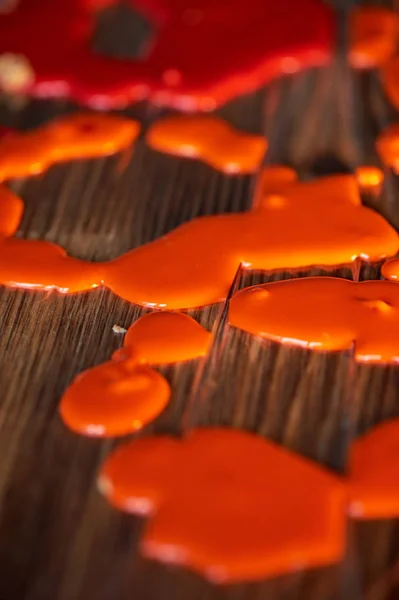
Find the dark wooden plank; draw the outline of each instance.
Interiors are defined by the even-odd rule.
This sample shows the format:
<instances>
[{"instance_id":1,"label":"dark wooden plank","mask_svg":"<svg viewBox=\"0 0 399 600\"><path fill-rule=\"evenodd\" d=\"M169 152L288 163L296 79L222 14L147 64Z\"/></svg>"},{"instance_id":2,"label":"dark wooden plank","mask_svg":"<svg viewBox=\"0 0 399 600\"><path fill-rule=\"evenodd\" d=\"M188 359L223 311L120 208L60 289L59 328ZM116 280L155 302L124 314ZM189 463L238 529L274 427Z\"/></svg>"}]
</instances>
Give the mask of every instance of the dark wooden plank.
<instances>
[{"instance_id":1,"label":"dark wooden plank","mask_svg":"<svg viewBox=\"0 0 399 600\"><path fill-rule=\"evenodd\" d=\"M121 343L121 336L112 332L114 323L126 327L143 312L102 289L73 297L1 289L0 384L0 600L30 600L125 600L176 600L347 599L393 599L395 583L394 563L398 561L397 524L392 522L348 526L348 553L342 564L261 583L216 588L191 573L147 562L136 554L142 522L114 511L102 500L95 487L96 470L116 442L91 440L75 436L64 428L56 412L59 398L76 373L105 360ZM252 429L341 472L344 468L348 445L355 434L398 412L398 368L356 367L350 352L322 355L264 344L226 325L219 328L212 353L205 359L164 369L173 389L172 402L166 411L141 434L181 431L183 425L221 424ZM224 177L203 164L160 155L148 149L142 138L130 156L56 166L43 176L12 183L27 203L19 236L53 240L65 246L72 255L95 260L108 259L149 240L198 215L244 209L250 205L253 180L242 177ZM291 163L306 175L329 162L316 159L333 156L350 168L363 161L376 161L373 141L380 128L395 117L381 93L376 74L354 75L345 63L342 48L331 67L281 79L257 93L234 102L217 112L233 123L250 131L266 133L270 141L269 161ZM3 103L3 122L27 128L76 108L63 102L33 102L18 110ZM389 175L379 209L398 226L397 182ZM161 111L143 104L128 110L147 126ZM220 310L218 306L191 313L210 329ZM361 277L379 277L378 269L362 271ZM257 281L255 275L241 280L240 285ZM349 271L339 271L342 276L350 277ZM113 24L114 14L104 22ZM104 46L113 48L112 39Z\"/></svg>"}]
</instances>

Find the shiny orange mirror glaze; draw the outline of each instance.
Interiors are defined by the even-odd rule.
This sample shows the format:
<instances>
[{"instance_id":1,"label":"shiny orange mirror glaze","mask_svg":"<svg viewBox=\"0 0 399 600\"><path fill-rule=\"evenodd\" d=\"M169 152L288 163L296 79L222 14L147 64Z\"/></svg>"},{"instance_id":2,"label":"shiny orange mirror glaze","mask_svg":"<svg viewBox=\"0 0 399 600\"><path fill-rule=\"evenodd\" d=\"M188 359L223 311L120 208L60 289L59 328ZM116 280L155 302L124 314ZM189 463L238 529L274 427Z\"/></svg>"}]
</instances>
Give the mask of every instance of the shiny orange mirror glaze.
<instances>
[{"instance_id":1,"label":"shiny orange mirror glaze","mask_svg":"<svg viewBox=\"0 0 399 600\"><path fill-rule=\"evenodd\" d=\"M271 340L325 351L348 350L355 346L355 356L358 361L371 362L399 362L399 285L385 281L370 281L355 283L344 279L324 277L299 278L247 288L237 293L230 302L229 322L236 327Z\"/></svg>"},{"instance_id":2,"label":"shiny orange mirror glaze","mask_svg":"<svg viewBox=\"0 0 399 600\"><path fill-rule=\"evenodd\" d=\"M141 544L141 551L149 557L191 568L214 582L222 583L263 578L309 567L331 563L342 559L345 543L345 487L339 479L322 468L259 437L242 431L216 428L194 430L181 441L168 437L152 437L133 442L121 447L109 457L102 468L98 486L110 502L125 511L149 517Z\"/></svg>"}]
</instances>

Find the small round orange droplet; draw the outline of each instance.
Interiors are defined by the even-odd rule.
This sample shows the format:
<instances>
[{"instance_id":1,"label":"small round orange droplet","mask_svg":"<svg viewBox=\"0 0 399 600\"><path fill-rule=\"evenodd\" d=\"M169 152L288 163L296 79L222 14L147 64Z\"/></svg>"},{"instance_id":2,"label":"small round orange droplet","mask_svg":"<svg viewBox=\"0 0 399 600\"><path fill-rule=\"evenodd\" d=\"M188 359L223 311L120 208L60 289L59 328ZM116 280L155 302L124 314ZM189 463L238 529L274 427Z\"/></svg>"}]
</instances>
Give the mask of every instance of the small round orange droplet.
<instances>
[{"instance_id":1,"label":"small round orange droplet","mask_svg":"<svg viewBox=\"0 0 399 600\"><path fill-rule=\"evenodd\" d=\"M383 171L379 168L374 166L361 166L356 169L355 173L357 180L358 184L362 191L371 192L378 194L380 193L384 179L384 175Z\"/></svg>"}]
</instances>

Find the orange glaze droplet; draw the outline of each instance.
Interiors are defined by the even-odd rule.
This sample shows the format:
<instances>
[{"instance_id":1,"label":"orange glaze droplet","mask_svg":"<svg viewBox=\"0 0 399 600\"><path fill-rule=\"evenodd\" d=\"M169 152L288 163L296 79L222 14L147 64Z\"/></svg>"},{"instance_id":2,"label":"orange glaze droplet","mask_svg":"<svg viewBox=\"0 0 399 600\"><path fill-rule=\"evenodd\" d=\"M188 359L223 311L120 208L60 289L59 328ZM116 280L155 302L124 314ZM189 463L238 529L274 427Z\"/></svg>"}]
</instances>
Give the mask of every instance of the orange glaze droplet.
<instances>
[{"instance_id":1,"label":"orange glaze droplet","mask_svg":"<svg viewBox=\"0 0 399 600\"><path fill-rule=\"evenodd\" d=\"M355 356L358 361L379 362L399 362L399 285L384 281L371 281L356 283L344 279L324 277L287 280L244 289L234 296L230 305L229 320L232 325L253 334L278 342L292 344L319 350L349 350L355 342Z\"/></svg>"},{"instance_id":2,"label":"orange glaze droplet","mask_svg":"<svg viewBox=\"0 0 399 600\"><path fill-rule=\"evenodd\" d=\"M41 173L54 164L70 160L94 158L114 154L130 146L138 136L140 128L136 121L123 117L112 115L104 115L91 113L83 114L77 113L56 120L27 133L16 133L0 138L0 180L30 176Z\"/></svg>"},{"instance_id":3,"label":"orange glaze droplet","mask_svg":"<svg viewBox=\"0 0 399 600\"><path fill-rule=\"evenodd\" d=\"M162 152L186 157L202 159L216 169L228 173L251 173L257 170L267 149L267 142L262 136L243 133L217 117L205 115L193 116L180 115L167 117L159 120L152 125L146 136L147 143L154 149Z\"/></svg>"},{"instance_id":4,"label":"orange glaze droplet","mask_svg":"<svg viewBox=\"0 0 399 600\"><path fill-rule=\"evenodd\" d=\"M348 483L350 494L349 512L353 518L364 519L379 519L399 516L399 418L389 422L381 424L354 442L350 450Z\"/></svg>"},{"instance_id":5,"label":"orange glaze droplet","mask_svg":"<svg viewBox=\"0 0 399 600\"><path fill-rule=\"evenodd\" d=\"M399 279L399 258L392 258L383 264L381 269L381 273L384 278L389 280L396 281Z\"/></svg>"},{"instance_id":6,"label":"orange glaze droplet","mask_svg":"<svg viewBox=\"0 0 399 600\"><path fill-rule=\"evenodd\" d=\"M189 316L180 313L154 312L141 317L129 328L124 341L124 348L114 353L113 362L108 362L86 371L79 375L68 389L61 400L60 409L61 416L65 424L74 431L81 434L97 436L114 436L123 435L142 428L146 424L154 419L167 406L170 396L170 387L164 377L145 363L169 363L197 358L206 354L211 335Z\"/></svg>"},{"instance_id":7,"label":"orange glaze droplet","mask_svg":"<svg viewBox=\"0 0 399 600\"><path fill-rule=\"evenodd\" d=\"M227 214L197 218L177 228L169 234L103 265L105 285L125 299L138 304L176 309L196 307L218 302L225 298L240 262L249 269L276 270L304 268L314 264L330 266L350 263L358 257L374 262L395 254L399 248L399 235L379 214L361 205L356 179L349 175L323 178L309 183L295 183L284 191L282 205L245 213Z\"/></svg>"},{"instance_id":8,"label":"orange glaze droplet","mask_svg":"<svg viewBox=\"0 0 399 600\"><path fill-rule=\"evenodd\" d=\"M356 169L355 175L357 179L360 190L367 193L371 193L375 195L379 195L381 191L384 179L384 173L380 168L372 166L361 166Z\"/></svg>"},{"instance_id":9,"label":"orange glaze droplet","mask_svg":"<svg viewBox=\"0 0 399 600\"><path fill-rule=\"evenodd\" d=\"M19 197L6 187L0 185L0 245L3 238L12 236L16 231L22 218L24 206L23 202Z\"/></svg>"},{"instance_id":10,"label":"orange glaze droplet","mask_svg":"<svg viewBox=\"0 0 399 600\"><path fill-rule=\"evenodd\" d=\"M78 376L65 393L61 401L60 408L61 417L66 425L77 433L90 436L105 437L124 435L140 429L146 424L154 419L167 405L170 395L170 388L168 383L162 375L147 365L137 365L133 367L123 362L107 362L84 372Z\"/></svg>"},{"instance_id":11,"label":"orange glaze droplet","mask_svg":"<svg viewBox=\"0 0 399 600\"><path fill-rule=\"evenodd\" d=\"M255 435L236 429L195 429L182 442L166 436L142 439L121 447L108 458L100 473L99 488L111 503L122 510L150 517L141 544L141 552L150 558L191 568L217 584L273 576L308 567L332 563L342 559L345 541L345 488L339 479L315 464Z\"/></svg>"},{"instance_id":12,"label":"orange glaze droplet","mask_svg":"<svg viewBox=\"0 0 399 600\"><path fill-rule=\"evenodd\" d=\"M362 68L373 68L383 65L396 52L399 32L399 17L394 11L383 7L375 6L361 6L352 10L349 20L349 59L353 67Z\"/></svg>"},{"instance_id":13,"label":"orange glaze droplet","mask_svg":"<svg viewBox=\"0 0 399 600\"><path fill-rule=\"evenodd\" d=\"M178 362L197 358L206 355L212 334L202 327L193 319L186 314L162 311L150 313L138 319L128 330L124 340L124 349L134 354L140 362L155 364Z\"/></svg>"},{"instance_id":14,"label":"orange glaze droplet","mask_svg":"<svg viewBox=\"0 0 399 600\"><path fill-rule=\"evenodd\" d=\"M396 123L389 126L377 137L376 146L379 156L383 164L393 169L395 173L399 173L399 123Z\"/></svg>"}]
</instances>

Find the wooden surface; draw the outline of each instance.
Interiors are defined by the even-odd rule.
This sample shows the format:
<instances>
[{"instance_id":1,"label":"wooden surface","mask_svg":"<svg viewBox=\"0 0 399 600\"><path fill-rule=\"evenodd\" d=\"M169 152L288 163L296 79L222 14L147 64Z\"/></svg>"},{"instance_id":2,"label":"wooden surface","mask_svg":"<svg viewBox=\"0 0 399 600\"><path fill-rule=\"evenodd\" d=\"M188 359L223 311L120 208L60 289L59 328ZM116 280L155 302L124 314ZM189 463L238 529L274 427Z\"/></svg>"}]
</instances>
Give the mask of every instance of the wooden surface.
<instances>
[{"instance_id":1,"label":"wooden surface","mask_svg":"<svg viewBox=\"0 0 399 600\"><path fill-rule=\"evenodd\" d=\"M215 588L193 574L146 561L136 554L142 521L111 509L96 491L95 480L99 465L117 442L89 440L66 431L56 412L60 396L77 373L110 357L112 351L121 345L122 337L111 330L114 323L127 328L142 311L104 290L74 296L6 290L0 288L0 600L292 600L303 599L394 600L399 597L398 571L399 559L398 528L395 522L348 524L348 555L340 565L255 584ZM226 325L226 306L191 313L210 329L217 318L212 350L206 359L164 369L174 392L169 408L141 434L182 431L185 426L208 424L232 425L256 431L342 472L348 445L355 435L399 411L399 368L356 366L351 352L325 355L263 343ZM96 260L108 259L150 240L200 214L242 210L250 206L254 181L248 177L225 177L200 163L155 154L140 139L133 153L102 160L77 162L51 168L45 175L11 184L22 196L27 206L18 236L51 240L62 244L74 256ZM383 97L376 74L353 74L344 58L345 19L341 19L341 44L331 67L282 79L250 97L239 99L218 112L247 131L266 133L270 141L269 161L295 165L304 176L354 168L358 163L376 163L373 142L376 133L396 116ZM0 112L2 123L28 128L75 107L57 102L31 102L19 110L4 100ZM105 50L121 49L121 36L114 33L123 24L138 51L145 24L130 21L124 12L112 11L102 16L96 43ZM398 181L388 174L383 198L376 207L399 227ZM127 111L147 126L161 111L141 104ZM379 269L362 269L361 278L379 278ZM239 281L240 286L269 277L254 274ZM351 278L350 270L336 273Z\"/></svg>"}]
</instances>

